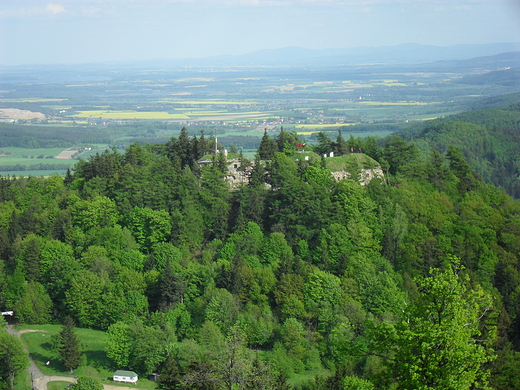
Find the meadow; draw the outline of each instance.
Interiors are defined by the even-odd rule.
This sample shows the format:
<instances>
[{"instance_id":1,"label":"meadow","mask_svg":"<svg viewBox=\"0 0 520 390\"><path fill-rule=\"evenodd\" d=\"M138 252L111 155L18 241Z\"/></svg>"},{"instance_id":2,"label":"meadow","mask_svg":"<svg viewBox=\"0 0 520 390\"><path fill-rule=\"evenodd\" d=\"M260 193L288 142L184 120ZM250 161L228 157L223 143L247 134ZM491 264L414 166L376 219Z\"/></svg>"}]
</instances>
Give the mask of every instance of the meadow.
<instances>
[{"instance_id":1,"label":"meadow","mask_svg":"<svg viewBox=\"0 0 520 390\"><path fill-rule=\"evenodd\" d=\"M106 355L105 351L106 341L106 334L102 331L90 329L76 328L76 333L81 343L81 365L71 374L65 369L59 360L58 352L53 347L52 336L56 335L61 329L61 325L36 325L34 326L23 326L17 330L25 329L36 330L35 332L30 332L22 334L21 338L39 369L41 370L44 375L53 376L64 376L71 377L86 376L98 379L105 384L118 385L111 380L113 373L117 369ZM151 390L155 388L155 383L145 378L140 378L136 387L140 389ZM64 388L59 386L69 384L60 382L52 385L51 389L60 390ZM122 383L121 387L127 387ZM47 366L46 362L51 362Z\"/></svg>"}]
</instances>

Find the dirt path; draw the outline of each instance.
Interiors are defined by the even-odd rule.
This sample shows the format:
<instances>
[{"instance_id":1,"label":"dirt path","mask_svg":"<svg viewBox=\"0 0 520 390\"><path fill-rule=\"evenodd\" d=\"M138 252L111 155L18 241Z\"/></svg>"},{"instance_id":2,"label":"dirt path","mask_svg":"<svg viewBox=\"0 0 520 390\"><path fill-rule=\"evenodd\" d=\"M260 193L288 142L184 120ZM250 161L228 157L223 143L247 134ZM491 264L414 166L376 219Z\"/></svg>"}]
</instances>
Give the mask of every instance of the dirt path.
<instances>
[{"instance_id":1,"label":"dirt path","mask_svg":"<svg viewBox=\"0 0 520 390\"><path fill-rule=\"evenodd\" d=\"M54 381L62 381L76 383L77 378L73 377L57 376L50 376L44 375L35 363L22 339L24 350L28 353L30 364L27 370L31 376L33 388L33 390L48 390L47 383ZM18 331L11 324L7 329L8 333L15 335L20 338L23 333L36 332L47 333L43 330L38 330L26 329ZM103 384L104 390L142 390L135 387L127 387Z\"/></svg>"}]
</instances>

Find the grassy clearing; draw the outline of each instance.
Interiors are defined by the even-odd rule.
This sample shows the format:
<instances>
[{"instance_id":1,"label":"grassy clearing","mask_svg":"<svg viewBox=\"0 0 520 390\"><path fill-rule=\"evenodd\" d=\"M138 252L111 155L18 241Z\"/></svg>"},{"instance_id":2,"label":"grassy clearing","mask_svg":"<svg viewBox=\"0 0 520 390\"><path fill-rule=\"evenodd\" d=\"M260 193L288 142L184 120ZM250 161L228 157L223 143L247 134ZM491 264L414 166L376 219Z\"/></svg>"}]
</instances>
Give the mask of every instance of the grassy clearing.
<instances>
[{"instance_id":1,"label":"grassy clearing","mask_svg":"<svg viewBox=\"0 0 520 390\"><path fill-rule=\"evenodd\" d=\"M0 175L5 177L9 176L13 177L14 176L18 178L25 177L48 177L56 175L64 176L68 167L64 167L63 170L36 170L14 171L0 171Z\"/></svg>"},{"instance_id":2,"label":"grassy clearing","mask_svg":"<svg viewBox=\"0 0 520 390\"><path fill-rule=\"evenodd\" d=\"M26 333L22 334L22 339L28 348L36 364L45 375L52 375L72 376L85 375L95 377L99 379L112 375L111 361L106 356L104 350L106 337L105 332L96 330L77 328L76 331L81 342L82 358L81 366L71 375L70 375L59 361L57 352L52 347L51 337L61 330L61 325L39 325L28 328L42 331ZM44 364L48 361L52 362L47 366Z\"/></svg>"},{"instance_id":3,"label":"grassy clearing","mask_svg":"<svg viewBox=\"0 0 520 390\"><path fill-rule=\"evenodd\" d=\"M11 168L19 169L15 166L19 165L22 169L16 171L12 170L0 170L0 174L4 176L10 175L21 176L49 176L56 173L63 174L68 168L73 166L78 161L70 159L64 160L54 158L63 150L63 148L41 149L30 149L10 147L0 148L0 153L7 154L0 157L0 166L7 166ZM53 169L49 170L43 170L31 169L31 167L40 164L51 164Z\"/></svg>"},{"instance_id":4,"label":"grassy clearing","mask_svg":"<svg viewBox=\"0 0 520 390\"><path fill-rule=\"evenodd\" d=\"M98 379L103 383L118 386L111 379L113 372L117 369L106 355L105 351L106 341L106 335L103 331L88 329L76 328L76 332L81 342L82 360L80 366L70 375L59 361L57 352L52 347L51 337L61 330L61 325L38 325L36 326L25 326L19 329L28 329L39 330L36 332L25 333L21 336L36 364L44 375L68 376L73 377L82 376L86 376ZM155 387L155 383L141 377L137 385L139 389L153 390ZM55 390L61 390L64 386L60 388L59 381ZM50 361L49 366L45 365L46 361ZM122 388L129 385L121 384Z\"/></svg>"},{"instance_id":5,"label":"grassy clearing","mask_svg":"<svg viewBox=\"0 0 520 390\"><path fill-rule=\"evenodd\" d=\"M326 158L326 167L332 171L339 171L344 170L350 172L356 172L362 169L370 169L379 167L379 164L374 160L366 155L362 153L354 153L336 157Z\"/></svg>"},{"instance_id":6,"label":"grassy clearing","mask_svg":"<svg viewBox=\"0 0 520 390\"><path fill-rule=\"evenodd\" d=\"M67 386L71 383L70 382L60 381L51 381L53 382L48 382L47 386L48 388L48 390L64 390L66 386Z\"/></svg>"},{"instance_id":7,"label":"grassy clearing","mask_svg":"<svg viewBox=\"0 0 520 390\"><path fill-rule=\"evenodd\" d=\"M7 147L2 147L0 150L1 153L11 154L11 156L0 156L0 160L10 157L15 158L25 156L37 156L41 155L48 156L50 155L55 156L59 154L64 148L39 148L35 149L29 148ZM4 163L0 163L0 165Z\"/></svg>"}]
</instances>

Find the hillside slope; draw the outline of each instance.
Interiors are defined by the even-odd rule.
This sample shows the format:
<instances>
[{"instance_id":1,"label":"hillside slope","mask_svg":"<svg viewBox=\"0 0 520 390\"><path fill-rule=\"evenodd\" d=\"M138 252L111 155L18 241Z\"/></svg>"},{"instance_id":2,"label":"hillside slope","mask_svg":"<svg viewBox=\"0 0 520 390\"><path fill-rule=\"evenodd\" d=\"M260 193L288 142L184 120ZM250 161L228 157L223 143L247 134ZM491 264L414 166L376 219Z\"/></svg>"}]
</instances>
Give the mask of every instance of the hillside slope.
<instances>
[{"instance_id":1,"label":"hillside slope","mask_svg":"<svg viewBox=\"0 0 520 390\"><path fill-rule=\"evenodd\" d=\"M413 140L424 153L428 153L431 147L443 153L451 146L458 148L464 153L470 166L481 176L483 180L505 189L507 193L517 199L520 197L520 102L503 107L496 107L470 111L427 122L415 132L399 134L406 140Z\"/></svg>"}]
</instances>

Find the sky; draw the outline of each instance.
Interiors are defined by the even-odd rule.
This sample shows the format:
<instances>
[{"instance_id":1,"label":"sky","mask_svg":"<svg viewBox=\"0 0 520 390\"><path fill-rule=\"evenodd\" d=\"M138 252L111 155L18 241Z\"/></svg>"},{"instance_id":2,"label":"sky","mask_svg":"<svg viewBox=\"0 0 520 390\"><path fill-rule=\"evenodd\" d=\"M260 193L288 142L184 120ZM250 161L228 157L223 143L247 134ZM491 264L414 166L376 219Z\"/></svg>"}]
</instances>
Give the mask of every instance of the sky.
<instances>
[{"instance_id":1,"label":"sky","mask_svg":"<svg viewBox=\"0 0 520 390\"><path fill-rule=\"evenodd\" d=\"M124 62L137 60L199 58L220 55L238 55L264 49L273 49L293 46L313 49L390 46L406 43L417 43L444 46L471 43L520 42L520 0L51 0L0 0L0 65L69 64L104 62Z\"/></svg>"}]
</instances>

